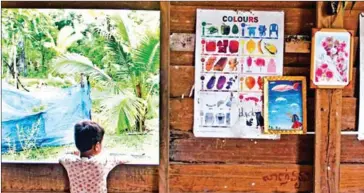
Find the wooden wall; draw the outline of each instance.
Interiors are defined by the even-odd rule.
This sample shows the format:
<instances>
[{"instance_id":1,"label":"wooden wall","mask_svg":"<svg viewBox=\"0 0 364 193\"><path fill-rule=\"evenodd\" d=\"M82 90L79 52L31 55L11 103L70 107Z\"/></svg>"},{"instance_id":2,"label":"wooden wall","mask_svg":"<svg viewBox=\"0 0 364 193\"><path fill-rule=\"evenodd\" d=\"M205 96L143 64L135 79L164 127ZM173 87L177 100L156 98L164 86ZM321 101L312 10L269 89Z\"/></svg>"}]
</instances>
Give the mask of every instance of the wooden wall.
<instances>
[{"instance_id":1,"label":"wooden wall","mask_svg":"<svg viewBox=\"0 0 364 193\"><path fill-rule=\"evenodd\" d=\"M188 97L194 82L194 52L186 52L170 51L169 74L170 78L169 113L170 138L169 143L169 175L168 179L169 191L175 193L187 192L191 193L214 192L224 193L231 192L312 192L314 183L313 172L315 135L283 135L280 140L220 139L196 138L192 134L193 116L193 98ZM222 2L170 2L170 33L195 33L196 8L200 8L244 10L250 9L261 10L285 10L285 35L311 35L311 28L316 27L316 2ZM58 165L36 165L2 164L2 191L7 192L69 192L67 177L63 168ZM342 135L341 142L340 192L364 192L364 142L358 141L356 135ZM108 180L109 192L158 192L159 179L158 167L152 166L127 166L118 167L111 172ZM342 131L353 131L357 130L358 113L357 108L358 84L356 84L359 71L355 71L354 88L343 90L342 121ZM310 53L286 53L284 57L284 75L309 75ZM354 30L358 33L358 16L360 12L364 12L364 3L358 1L352 10L345 10L345 28ZM314 131L314 90L308 90L308 131ZM355 62L355 68L359 63L357 54Z\"/></svg>"}]
</instances>

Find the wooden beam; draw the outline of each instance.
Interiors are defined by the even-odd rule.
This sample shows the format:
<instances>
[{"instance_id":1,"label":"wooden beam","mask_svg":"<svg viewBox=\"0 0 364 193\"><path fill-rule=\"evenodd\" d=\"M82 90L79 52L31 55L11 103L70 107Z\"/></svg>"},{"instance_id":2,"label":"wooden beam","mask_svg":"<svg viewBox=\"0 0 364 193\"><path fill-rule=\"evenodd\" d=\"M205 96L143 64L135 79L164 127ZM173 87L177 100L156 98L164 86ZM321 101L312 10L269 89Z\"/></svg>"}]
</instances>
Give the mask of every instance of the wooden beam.
<instances>
[{"instance_id":1,"label":"wooden beam","mask_svg":"<svg viewBox=\"0 0 364 193\"><path fill-rule=\"evenodd\" d=\"M341 136L341 125L342 103L342 99L343 93L341 89L317 89L315 96L315 129L316 133L315 138L315 162L314 172L315 176L314 191L316 193L338 193L339 191L340 170ZM317 2L316 12L317 10L317 28L344 28L344 19L340 9L338 15L334 16L327 15L327 2Z\"/></svg>"},{"instance_id":2,"label":"wooden beam","mask_svg":"<svg viewBox=\"0 0 364 193\"><path fill-rule=\"evenodd\" d=\"M78 9L76 8L83 9L121 9L144 10L159 10L159 2L153 1L141 1L137 2L123 1L70 1L64 2L66 1L31 1L33 2L25 1L2 1L1 4L2 8L48 8L71 9Z\"/></svg>"},{"instance_id":3,"label":"wooden beam","mask_svg":"<svg viewBox=\"0 0 364 193\"><path fill-rule=\"evenodd\" d=\"M161 49L160 53L161 71L161 93L160 102L161 106L160 111L161 122L160 141L160 154L159 177L159 193L169 193L169 135L170 137L169 128L169 95L170 97L169 88L170 79L169 76L170 50L169 46L170 30L170 3L164 1L160 2L161 26Z\"/></svg>"},{"instance_id":4,"label":"wooden beam","mask_svg":"<svg viewBox=\"0 0 364 193\"><path fill-rule=\"evenodd\" d=\"M2 163L1 180L2 178L1 189L2 192L69 192L69 183L66 170L59 164L6 164ZM158 166L144 166L120 165L113 169L110 173L107 180L108 188L108 192L158 192Z\"/></svg>"}]
</instances>

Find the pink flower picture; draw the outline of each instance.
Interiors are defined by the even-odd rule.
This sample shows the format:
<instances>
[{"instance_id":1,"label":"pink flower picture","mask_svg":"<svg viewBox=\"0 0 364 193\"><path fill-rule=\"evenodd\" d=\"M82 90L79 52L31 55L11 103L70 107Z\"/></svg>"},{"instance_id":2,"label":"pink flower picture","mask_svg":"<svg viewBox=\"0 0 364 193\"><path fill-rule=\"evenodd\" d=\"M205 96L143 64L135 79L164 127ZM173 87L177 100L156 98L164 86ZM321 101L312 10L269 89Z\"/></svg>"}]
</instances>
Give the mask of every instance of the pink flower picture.
<instances>
[{"instance_id":1,"label":"pink flower picture","mask_svg":"<svg viewBox=\"0 0 364 193\"><path fill-rule=\"evenodd\" d=\"M314 57L314 64L313 68L314 72L313 82L317 85L342 85L344 86L348 84L349 69L350 63L350 43L351 37L350 33L346 32L322 32L320 31L315 33L315 47L313 55Z\"/></svg>"}]
</instances>

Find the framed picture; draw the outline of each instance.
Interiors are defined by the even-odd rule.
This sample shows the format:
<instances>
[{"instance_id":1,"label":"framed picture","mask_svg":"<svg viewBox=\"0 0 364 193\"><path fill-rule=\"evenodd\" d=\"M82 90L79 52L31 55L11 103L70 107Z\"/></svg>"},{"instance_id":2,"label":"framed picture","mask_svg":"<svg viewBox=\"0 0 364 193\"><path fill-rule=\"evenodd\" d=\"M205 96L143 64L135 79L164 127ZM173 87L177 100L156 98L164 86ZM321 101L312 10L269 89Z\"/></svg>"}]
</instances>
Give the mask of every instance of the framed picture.
<instances>
[{"instance_id":1,"label":"framed picture","mask_svg":"<svg viewBox=\"0 0 364 193\"><path fill-rule=\"evenodd\" d=\"M360 60L359 69L360 67L359 74L360 79L359 84L360 91L359 98L359 117L363 117L364 115L364 13L362 13L359 15L360 29L360 54ZM359 131L358 138L360 140L364 140L364 121L359 118L358 121L359 122L358 125L359 129L357 130Z\"/></svg>"},{"instance_id":2,"label":"framed picture","mask_svg":"<svg viewBox=\"0 0 364 193\"><path fill-rule=\"evenodd\" d=\"M103 153L113 156L125 156L131 161L127 164L138 164L159 165L159 125L160 83L159 79L160 71L160 11L88 9L2 9L2 80L2 127L1 150L2 162L49 163L57 163L59 157L67 152L76 150L74 143L74 125L81 120L92 120L100 124L105 130L103 142ZM136 85L132 80L142 80Z\"/></svg>"},{"instance_id":3,"label":"framed picture","mask_svg":"<svg viewBox=\"0 0 364 193\"><path fill-rule=\"evenodd\" d=\"M311 88L342 88L348 85L352 79L353 45L353 39L352 32L344 29L312 29L311 62Z\"/></svg>"},{"instance_id":4,"label":"framed picture","mask_svg":"<svg viewBox=\"0 0 364 193\"><path fill-rule=\"evenodd\" d=\"M306 78L299 76L285 76L281 77L277 76L264 77L264 132L270 134L302 134L306 133Z\"/></svg>"}]
</instances>

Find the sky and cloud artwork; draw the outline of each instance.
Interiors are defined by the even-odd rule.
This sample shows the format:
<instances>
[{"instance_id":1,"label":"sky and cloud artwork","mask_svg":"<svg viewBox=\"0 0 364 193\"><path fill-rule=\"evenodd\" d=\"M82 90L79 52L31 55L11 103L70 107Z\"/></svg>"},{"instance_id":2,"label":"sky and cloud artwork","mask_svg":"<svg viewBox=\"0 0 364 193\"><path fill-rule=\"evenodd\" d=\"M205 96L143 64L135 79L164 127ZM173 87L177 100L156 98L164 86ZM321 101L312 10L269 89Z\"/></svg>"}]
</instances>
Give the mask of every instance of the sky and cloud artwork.
<instances>
[{"instance_id":1,"label":"sky and cloud artwork","mask_svg":"<svg viewBox=\"0 0 364 193\"><path fill-rule=\"evenodd\" d=\"M271 80L264 85L267 86L266 100L265 104L267 105L265 109L267 117L268 124L267 125L269 132L286 133L287 131L302 132L304 127L303 125L304 115L303 109L304 105L303 96L303 80Z\"/></svg>"}]
</instances>

